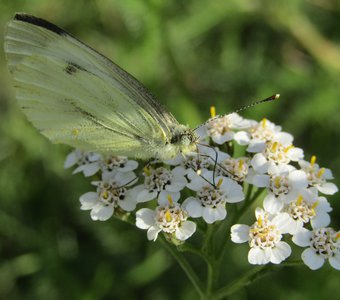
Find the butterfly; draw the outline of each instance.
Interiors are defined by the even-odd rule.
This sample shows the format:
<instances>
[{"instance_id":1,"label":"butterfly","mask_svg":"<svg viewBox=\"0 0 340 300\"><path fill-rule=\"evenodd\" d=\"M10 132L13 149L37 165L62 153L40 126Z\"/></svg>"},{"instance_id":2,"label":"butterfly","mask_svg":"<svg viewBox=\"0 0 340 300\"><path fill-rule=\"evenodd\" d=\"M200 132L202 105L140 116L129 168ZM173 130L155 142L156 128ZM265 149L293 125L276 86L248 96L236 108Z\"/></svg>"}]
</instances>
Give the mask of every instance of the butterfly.
<instances>
[{"instance_id":1,"label":"butterfly","mask_svg":"<svg viewBox=\"0 0 340 300\"><path fill-rule=\"evenodd\" d=\"M46 20L19 12L7 25L5 37L5 52L9 70L13 77L17 101L28 119L42 134L55 143L63 143L82 150L114 155L121 155L143 159L157 158L163 160L172 158L179 154L195 151L198 137L195 131L177 121L171 113L164 109L145 87L131 75L107 58L62 29Z\"/></svg>"}]
</instances>

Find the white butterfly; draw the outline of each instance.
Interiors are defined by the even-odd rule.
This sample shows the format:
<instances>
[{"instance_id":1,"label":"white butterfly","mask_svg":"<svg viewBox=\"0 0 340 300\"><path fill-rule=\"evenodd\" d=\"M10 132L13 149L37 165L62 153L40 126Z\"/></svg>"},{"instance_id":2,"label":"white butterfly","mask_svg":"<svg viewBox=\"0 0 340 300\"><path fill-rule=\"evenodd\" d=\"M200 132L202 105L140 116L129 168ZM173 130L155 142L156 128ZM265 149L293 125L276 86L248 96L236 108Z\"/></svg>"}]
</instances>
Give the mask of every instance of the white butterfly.
<instances>
[{"instance_id":1,"label":"white butterfly","mask_svg":"<svg viewBox=\"0 0 340 300\"><path fill-rule=\"evenodd\" d=\"M107 58L55 25L44 20L30 15L19 13L8 23L5 38L5 51L9 69L14 79L17 99L21 108L31 122L39 131L53 142L58 143L64 143L83 150L129 156L143 159L158 158L163 160L171 158L182 152L195 151L198 138L194 131L187 127L178 123L176 119L159 104L142 84L129 74Z\"/></svg>"}]
</instances>

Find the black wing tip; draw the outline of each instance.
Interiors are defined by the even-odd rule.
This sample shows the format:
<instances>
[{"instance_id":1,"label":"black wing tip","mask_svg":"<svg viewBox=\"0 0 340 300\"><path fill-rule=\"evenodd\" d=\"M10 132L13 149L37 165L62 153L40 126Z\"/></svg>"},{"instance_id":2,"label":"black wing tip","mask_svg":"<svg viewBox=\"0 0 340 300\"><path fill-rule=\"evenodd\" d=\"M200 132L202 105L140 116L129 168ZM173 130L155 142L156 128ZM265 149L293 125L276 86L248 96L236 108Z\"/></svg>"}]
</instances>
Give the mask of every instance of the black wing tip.
<instances>
[{"instance_id":1,"label":"black wing tip","mask_svg":"<svg viewBox=\"0 0 340 300\"><path fill-rule=\"evenodd\" d=\"M14 17L14 20L20 21L28 23L44 28L53 32L59 35L65 35L66 33L64 30L53 24L43 19L24 13L16 13Z\"/></svg>"}]
</instances>

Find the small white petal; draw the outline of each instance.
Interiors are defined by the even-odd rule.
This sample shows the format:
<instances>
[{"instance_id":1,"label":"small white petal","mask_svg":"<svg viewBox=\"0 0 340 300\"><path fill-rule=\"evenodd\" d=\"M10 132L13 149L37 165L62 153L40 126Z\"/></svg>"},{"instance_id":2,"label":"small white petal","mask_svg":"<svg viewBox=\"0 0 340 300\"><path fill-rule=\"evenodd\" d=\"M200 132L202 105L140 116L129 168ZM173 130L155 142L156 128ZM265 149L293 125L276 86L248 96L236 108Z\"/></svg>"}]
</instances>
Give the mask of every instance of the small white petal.
<instances>
[{"instance_id":1,"label":"small white petal","mask_svg":"<svg viewBox=\"0 0 340 300\"><path fill-rule=\"evenodd\" d=\"M83 168L82 171L85 177L88 177L93 175L97 173L98 172L100 168L98 163L96 162L92 163L84 165L83 164Z\"/></svg>"},{"instance_id":2,"label":"small white petal","mask_svg":"<svg viewBox=\"0 0 340 300\"><path fill-rule=\"evenodd\" d=\"M288 176L288 178L291 183L293 187L298 188L305 188L308 186L308 182L306 173L304 171L298 170L293 170Z\"/></svg>"},{"instance_id":3,"label":"small white petal","mask_svg":"<svg viewBox=\"0 0 340 300\"><path fill-rule=\"evenodd\" d=\"M324 172L322 176L323 179L328 180L334 179L333 175L331 170L327 168L324 168Z\"/></svg>"},{"instance_id":4,"label":"small white petal","mask_svg":"<svg viewBox=\"0 0 340 300\"><path fill-rule=\"evenodd\" d=\"M176 230L175 234L177 239L182 240L182 241L187 239L195 232L196 228L196 223L195 223L191 221L184 221Z\"/></svg>"},{"instance_id":5,"label":"small white petal","mask_svg":"<svg viewBox=\"0 0 340 300\"><path fill-rule=\"evenodd\" d=\"M147 234L147 236L148 240L152 240L155 241L157 239L158 235L158 233L162 230L157 226L152 226L148 229Z\"/></svg>"},{"instance_id":6,"label":"small white petal","mask_svg":"<svg viewBox=\"0 0 340 300\"><path fill-rule=\"evenodd\" d=\"M259 248L251 248L249 252L248 253L248 260L250 264L259 265L267 264L270 260L270 257L267 252Z\"/></svg>"},{"instance_id":7,"label":"small white petal","mask_svg":"<svg viewBox=\"0 0 340 300\"><path fill-rule=\"evenodd\" d=\"M294 161L298 161L302 159L304 157L304 153L302 149L300 148L292 147L294 148L289 149L287 155L290 159L290 160Z\"/></svg>"},{"instance_id":8,"label":"small white petal","mask_svg":"<svg viewBox=\"0 0 340 300\"><path fill-rule=\"evenodd\" d=\"M136 175L131 171L127 171L129 172L117 172L114 177L115 182L120 186L124 186L127 185L129 186L136 182L137 178L136 179ZM135 178L136 180L134 180Z\"/></svg>"},{"instance_id":9,"label":"small white petal","mask_svg":"<svg viewBox=\"0 0 340 300\"><path fill-rule=\"evenodd\" d=\"M239 145L248 145L250 141L250 137L248 133L244 131L240 131L236 133L235 132L234 139Z\"/></svg>"},{"instance_id":10,"label":"small white petal","mask_svg":"<svg viewBox=\"0 0 340 300\"><path fill-rule=\"evenodd\" d=\"M201 177L196 174L196 172L192 172L188 174L189 178L190 176L191 182L187 184L187 187L192 190L194 191L198 191L204 186L207 184Z\"/></svg>"},{"instance_id":11,"label":"small white petal","mask_svg":"<svg viewBox=\"0 0 340 300\"><path fill-rule=\"evenodd\" d=\"M78 160L75 152L74 151L67 155L67 156L64 163L64 168L69 168L75 165L76 164Z\"/></svg>"},{"instance_id":12,"label":"small white petal","mask_svg":"<svg viewBox=\"0 0 340 300\"><path fill-rule=\"evenodd\" d=\"M322 267L324 263L324 258L319 255L316 254L312 249L308 248L304 250L301 256L301 257L303 261L310 269L314 270L318 269Z\"/></svg>"},{"instance_id":13,"label":"small white petal","mask_svg":"<svg viewBox=\"0 0 340 300\"><path fill-rule=\"evenodd\" d=\"M338 190L337 186L333 183L329 182L327 182L322 185L317 186L318 190L322 193L328 195L332 195L339 191Z\"/></svg>"},{"instance_id":14,"label":"small white petal","mask_svg":"<svg viewBox=\"0 0 340 300\"><path fill-rule=\"evenodd\" d=\"M190 216L194 218L201 217L203 213L203 207L201 201L200 202L197 198L191 197L189 197L184 201L182 205L183 209L187 211Z\"/></svg>"},{"instance_id":15,"label":"small white petal","mask_svg":"<svg viewBox=\"0 0 340 300\"><path fill-rule=\"evenodd\" d=\"M310 241L312 236L312 232L304 228L302 228L301 231L300 231L293 235L292 240L295 244L301 247L305 247L310 246Z\"/></svg>"},{"instance_id":16,"label":"small white petal","mask_svg":"<svg viewBox=\"0 0 340 300\"><path fill-rule=\"evenodd\" d=\"M240 224L236 224L231 227L231 240L235 243L240 243L247 242L249 239L249 233L250 227L247 225Z\"/></svg>"},{"instance_id":17,"label":"small white petal","mask_svg":"<svg viewBox=\"0 0 340 300\"><path fill-rule=\"evenodd\" d=\"M296 227L296 223L294 221L289 215L288 213L279 213L273 218L272 223L276 225L280 232L284 234L285 233L291 233L291 234L295 231Z\"/></svg>"},{"instance_id":18,"label":"small white petal","mask_svg":"<svg viewBox=\"0 0 340 300\"><path fill-rule=\"evenodd\" d=\"M249 146L248 146L246 151L252 153L258 153L263 151L266 147L266 143L264 141L256 139L254 139L250 141Z\"/></svg>"},{"instance_id":19,"label":"small white petal","mask_svg":"<svg viewBox=\"0 0 340 300\"><path fill-rule=\"evenodd\" d=\"M155 223L155 213L153 210L146 208L142 208L136 212L136 226L141 229L147 229L154 225Z\"/></svg>"},{"instance_id":20,"label":"small white petal","mask_svg":"<svg viewBox=\"0 0 340 300\"><path fill-rule=\"evenodd\" d=\"M202 139L208 136L208 132L206 127L207 126L203 125L199 127L195 130L195 132L200 138L201 139Z\"/></svg>"},{"instance_id":21,"label":"small white petal","mask_svg":"<svg viewBox=\"0 0 340 300\"><path fill-rule=\"evenodd\" d=\"M339 252L337 253L333 256L329 258L329 262L332 267L337 270L340 270L340 254Z\"/></svg>"},{"instance_id":22,"label":"small white petal","mask_svg":"<svg viewBox=\"0 0 340 300\"><path fill-rule=\"evenodd\" d=\"M331 220L331 219L328 213L322 212L320 212L316 214L310 221L313 229L319 228L326 227L330 224Z\"/></svg>"},{"instance_id":23,"label":"small white petal","mask_svg":"<svg viewBox=\"0 0 340 300\"><path fill-rule=\"evenodd\" d=\"M118 203L120 207L124 210L128 212L131 211L132 211L136 208L136 204L135 200L130 198L126 196L124 200L118 200Z\"/></svg>"},{"instance_id":24,"label":"small white petal","mask_svg":"<svg viewBox=\"0 0 340 300\"><path fill-rule=\"evenodd\" d=\"M234 136L234 132L227 132L223 135L213 135L212 138L213 141L218 144L223 144L228 141L231 141L232 140Z\"/></svg>"},{"instance_id":25,"label":"small white petal","mask_svg":"<svg viewBox=\"0 0 340 300\"><path fill-rule=\"evenodd\" d=\"M254 175L252 179L252 184L256 186L257 187L268 187L270 182L270 178L269 175Z\"/></svg>"},{"instance_id":26,"label":"small white petal","mask_svg":"<svg viewBox=\"0 0 340 300\"><path fill-rule=\"evenodd\" d=\"M158 204L161 206L165 206L169 204L169 197L170 197L173 203L177 203L180 198L180 192L175 192L161 191L158 197Z\"/></svg>"},{"instance_id":27,"label":"small white petal","mask_svg":"<svg viewBox=\"0 0 340 300\"><path fill-rule=\"evenodd\" d=\"M263 204L264 209L268 212L272 214L273 214L277 213L281 211L284 205L284 204L280 199L275 197L273 194L269 193L268 194L264 199Z\"/></svg>"},{"instance_id":28,"label":"small white petal","mask_svg":"<svg viewBox=\"0 0 340 300\"><path fill-rule=\"evenodd\" d=\"M271 254L270 261L275 264L279 264L280 263L288 257L290 256L291 252L291 247L285 242L279 241L281 242L276 243L276 247L272 248Z\"/></svg>"},{"instance_id":29,"label":"small white petal","mask_svg":"<svg viewBox=\"0 0 340 300\"><path fill-rule=\"evenodd\" d=\"M256 172L263 174L267 172L269 167L268 162L264 155L262 153L258 153L256 154L255 154L251 161L251 164Z\"/></svg>"},{"instance_id":30,"label":"small white petal","mask_svg":"<svg viewBox=\"0 0 340 300\"><path fill-rule=\"evenodd\" d=\"M326 198L324 197L318 197L317 199L318 203L317 208L316 206L315 210L317 214L320 212L331 212L333 210L330 204Z\"/></svg>"},{"instance_id":31,"label":"small white petal","mask_svg":"<svg viewBox=\"0 0 340 300\"><path fill-rule=\"evenodd\" d=\"M209 207L203 207L203 219L209 224L213 223L218 220L223 220L226 216L226 210Z\"/></svg>"},{"instance_id":32,"label":"small white petal","mask_svg":"<svg viewBox=\"0 0 340 300\"><path fill-rule=\"evenodd\" d=\"M136 201L139 203L146 202L155 199L157 197L157 193L156 191L150 192L148 190L144 189L142 190L141 190L137 196Z\"/></svg>"},{"instance_id":33,"label":"small white petal","mask_svg":"<svg viewBox=\"0 0 340 300\"><path fill-rule=\"evenodd\" d=\"M119 168L120 173L121 172L128 172L134 170L138 167L138 162L133 160L128 160L130 161L127 161L125 165L123 166L125 167Z\"/></svg>"},{"instance_id":34,"label":"small white petal","mask_svg":"<svg viewBox=\"0 0 340 300\"><path fill-rule=\"evenodd\" d=\"M280 143L285 146L288 146L292 144L293 140L293 136L291 134L284 132L279 132L275 134L274 142L275 141L276 141Z\"/></svg>"},{"instance_id":35,"label":"small white petal","mask_svg":"<svg viewBox=\"0 0 340 300\"><path fill-rule=\"evenodd\" d=\"M169 192L178 192L180 191L186 186L187 182L184 176L180 177L173 178L170 185L166 185L165 190Z\"/></svg>"},{"instance_id":36,"label":"small white petal","mask_svg":"<svg viewBox=\"0 0 340 300\"><path fill-rule=\"evenodd\" d=\"M92 220L106 221L107 220L113 215L113 212L114 210L112 205L103 205L102 203L98 203L96 206L95 205L91 211L91 216Z\"/></svg>"},{"instance_id":37,"label":"small white petal","mask_svg":"<svg viewBox=\"0 0 340 300\"><path fill-rule=\"evenodd\" d=\"M82 210L87 210L92 209L97 202L98 200L98 194L95 192L88 192L80 196L81 207L79 208Z\"/></svg>"},{"instance_id":38,"label":"small white petal","mask_svg":"<svg viewBox=\"0 0 340 300\"><path fill-rule=\"evenodd\" d=\"M259 218L262 218L262 220L265 216L265 212L262 208L258 207L255 209L255 215L257 220L259 220Z\"/></svg>"}]
</instances>

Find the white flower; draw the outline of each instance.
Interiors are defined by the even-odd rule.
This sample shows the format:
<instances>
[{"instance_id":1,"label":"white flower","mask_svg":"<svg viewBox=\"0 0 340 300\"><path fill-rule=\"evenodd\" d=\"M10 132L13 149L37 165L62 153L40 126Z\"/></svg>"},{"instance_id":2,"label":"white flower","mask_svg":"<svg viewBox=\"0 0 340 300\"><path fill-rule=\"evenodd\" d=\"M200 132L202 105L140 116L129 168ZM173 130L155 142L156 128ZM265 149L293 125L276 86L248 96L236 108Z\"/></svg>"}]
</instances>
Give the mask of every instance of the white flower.
<instances>
[{"instance_id":1,"label":"white flower","mask_svg":"<svg viewBox=\"0 0 340 300\"><path fill-rule=\"evenodd\" d=\"M326 198L322 197L318 197L316 190L312 189L302 191L294 200L284 206L283 211L288 213L288 214L295 225L295 229L293 232L293 234L301 230L305 224L310 222L313 228L318 228L328 226L330 222L330 217L328 213L332 210Z\"/></svg>"},{"instance_id":2,"label":"white flower","mask_svg":"<svg viewBox=\"0 0 340 300\"><path fill-rule=\"evenodd\" d=\"M207 131L200 136L210 136L216 144L223 144L234 139L239 140L237 141L242 141L242 137L247 133L244 132L239 134L235 131L239 130L243 130L252 126L252 122L243 118L236 113L232 113L227 115L215 117L210 120L203 126L201 130L205 130Z\"/></svg>"},{"instance_id":3,"label":"white flower","mask_svg":"<svg viewBox=\"0 0 340 300\"><path fill-rule=\"evenodd\" d=\"M327 258L332 267L340 271L340 232L328 227L329 228L321 228L310 231L306 229L297 233L293 236L293 242L299 246L308 248L304 250L301 257L304 262L310 269L314 270L318 269L322 267Z\"/></svg>"},{"instance_id":4,"label":"white flower","mask_svg":"<svg viewBox=\"0 0 340 300\"><path fill-rule=\"evenodd\" d=\"M276 142L268 142L262 152L255 155L252 160L252 164L255 166L260 163L264 165L265 163L268 168L272 164L287 164L293 161L298 161L303 158L303 150L295 147L291 144L285 145L279 142L275 141Z\"/></svg>"},{"instance_id":5,"label":"white flower","mask_svg":"<svg viewBox=\"0 0 340 300\"><path fill-rule=\"evenodd\" d=\"M118 207L125 211L130 211L134 210L136 206L136 200L135 202L136 195L132 191L126 188L135 182L136 177L133 172L120 173L104 172L101 181L93 182L93 184L97 186L97 192L90 192L83 194L80 198L81 206L81 210L91 210L91 216L92 220L97 220L104 221L110 218Z\"/></svg>"},{"instance_id":6,"label":"white flower","mask_svg":"<svg viewBox=\"0 0 340 300\"><path fill-rule=\"evenodd\" d=\"M129 160L128 157L124 156L115 156L109 155L105 157L100 162L100 167L102 171L106 171L113 172L111 171L125 172L129 172L135 170L138 166L138 162L133 160Z\"/></svg>"},{"instance_id":7,"label":"white flower","mask_svg":"<svg viewBox=\"0 0 340 300\"><path fill-rule=\"evenodd\" d=\"M337 186L333 183L327 182L327 180L329 180L333 179L333 176L331 170L326 168L320 168L318 164L315 163L317 157L313 156L312 157L310 162L309 162L302 160L298 162L302 170L306 172L309 184L310 185L316 187L321 193L329 195L332 195L338 191L338 190Z\"/></svg>"},{"instance_id":8,"label":"white flower","mask_svg":"<svg viewBox=\"0 0 340 300\"><path fill-rule=\"evenodd\" d=\"M78 149L76 149L69 154L68 155L64 163L64 168L69 168L76 165L78 166L73 172L73 174L81 172L83 172L84 176L88 177L93 175L98 172L100 168L99 169L98 163L101 159L101 155L98 154L93 152L85 152Z\"/></svg>"},{"instance_id":9,"label":"white flower","mask_svg":"<svg viewBox=\"0 0 340 300\"><path fill-rule=\"evenodd\" d=\"M307 179L305 172L300 170L296 170L293 166L287 165L271 165L268 169L268 174L258 175L254 175L249 181L253 184L258 187L267 187L268 191L268 194L265 198L263 203L265 210L271 213L276 213L281 211L285 203L288 203L298 196L297 195L307 188L308 184ZM259 166L255 168L259 171Z\"/></svg>"},{"instance_id":10,"label":"white flower","mask_svg":"<svg viewBox=\"0 0 340 300\"><path fill-rule=\"evenodd\" d=\"M180 198L180 191L184 188L187 183L185 176L185 170L180 167L176 167L172 170L169 170L163 167L153 168L150 166L146 166L144 169L144 183L133 188L134 192L136 195L136 202L146 202L152 200L156 198L162 203L166 202L169 196L176 201Z\"/></svg>"},{"instance_id":11,"label":"white flower","mask_svg":"<svg viewBox=\"0 0 340 300\"><path fill-rule=\"evenodd\" d=\"M154 241L157 239L159 232L163 231L166 235L167 233L178 240L183 241L187 239L195 232L196 228L196 223L187 220L188 216L186 212L182 209L180 205L176 203L172 203L165 206L159 206L154 210L147 208L142 208L136 212L136 225L138 228L147 230L147 234L148 240L152 240Z\"/></svg>"},{"instance_id":12,"label":"white flower","mask_svg":"<svg viewBox=\"0 0 340 300\"><path fill-rule=\"evenodd\" d=\"M291 134L281 131L281 127L276 125L268 120L264 118L261 122L257 123L251 127L248 131L248 146L247 151L253 153L263 152L267 148L267 144L271 144L276 142L282 146L287 152L291 152L287 155L292 155L293 157L297 156L301 156L301 149L297 148L292 151L288 147L292 145L293 140L293 136ZM281 148L278 150L282 150Z\"/></svg>"},{"instance_id":13,"label":"white flower","mask_svg":"<svg viewBox=\"0 0 340 300\"><path fill-rule=\"evenodd\" d=\"M221 176L217 176L214 181L212 171L207 171L202 173L202 177L196 175L191 177L191 181L187 186L192 190L196 191L196 197L189 197L183 202L183 206L187 211L190 216L195 218L202 217L208 223L212 223L219 220L223 220L227 216L226 203L236 203L244 200L244 194L241 186L229 178ZM215 182L215 187L213 184Z\"/></svg>"},{"instance_id":14,"label":"white flower","mask_svg":"<svg viewBox=\"0 0 340 300\"><path fill-rule=\"evenodd\" d=\"M229 157L230 157L228 153L223 152L208 145L197 145L198 152L190 152L183 155L181 152L176 158L166 161L165 163L170 165L174 165L184 169L184 174L194 173L201 172L207 171L209 167L213 167L214 165L219 163Z\"/></svg>"},{"instance_id":15,"label":"white flower","mask_svg":"<svg viewBox=\"0 0 340 300\"><path fill-rule=\"evenodd\" d=\"M247 177L250 165L250 161L249 158L245 157L235 158L227 157L227 158L220 162L219 163L217 167L217 174L227 176L233 179L238 182L244 182Z\"/></svg>"},{"instance_id":16,"label":"white flower","mask_svg":"<svg viewBox=\"0 0 340 300\"><path fill-rule=\"evenodd\" d=\"M288 233L293 229L289 217L286 213L282 213L275 216L269 214L261 209L257 208L255 212L257 221L251 226L239 224L233 225L231 228L231 238L233 242L238 243L249 242L250 250L248 254L248 260L250 264L256 264L261 265L269 263L278 264L291 255L291 247L285 242L281 241L283 233Z\"/></svg>"}]
</instances>

